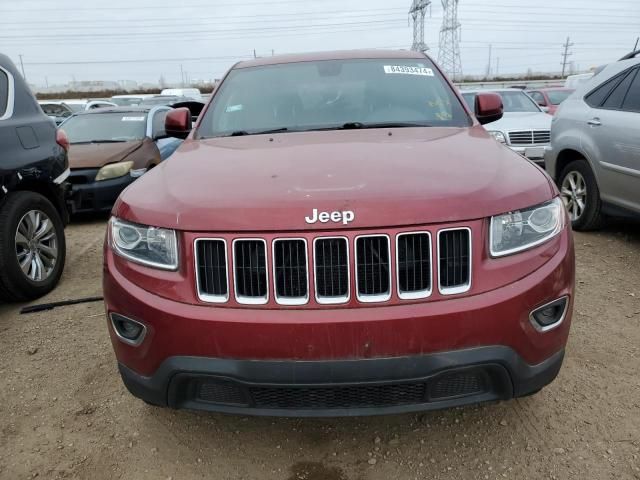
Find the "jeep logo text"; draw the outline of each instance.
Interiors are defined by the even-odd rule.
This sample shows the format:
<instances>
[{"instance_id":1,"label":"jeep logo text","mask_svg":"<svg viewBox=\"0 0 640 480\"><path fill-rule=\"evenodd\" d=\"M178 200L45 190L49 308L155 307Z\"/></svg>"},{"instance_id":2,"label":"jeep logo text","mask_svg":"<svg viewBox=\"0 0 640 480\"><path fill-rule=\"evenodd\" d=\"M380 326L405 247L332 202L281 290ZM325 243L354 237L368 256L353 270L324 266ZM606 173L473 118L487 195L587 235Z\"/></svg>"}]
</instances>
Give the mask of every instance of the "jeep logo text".
<instances>
[{"instance_id":1,"label":"jeep logo text","mask_svg":"<svg viewBox=\"0 0 640 480\"><path fill-rule=\"evenodd\" d=\"M335 223L341 222L345 225L354 220L355 216L354 211L344 211L324 212L320 212L319 213L317 209L313 209L312 215L305 218L306 223L313 224L317 222L326 223L330 221Z\"/></svg>"}]
</instances>

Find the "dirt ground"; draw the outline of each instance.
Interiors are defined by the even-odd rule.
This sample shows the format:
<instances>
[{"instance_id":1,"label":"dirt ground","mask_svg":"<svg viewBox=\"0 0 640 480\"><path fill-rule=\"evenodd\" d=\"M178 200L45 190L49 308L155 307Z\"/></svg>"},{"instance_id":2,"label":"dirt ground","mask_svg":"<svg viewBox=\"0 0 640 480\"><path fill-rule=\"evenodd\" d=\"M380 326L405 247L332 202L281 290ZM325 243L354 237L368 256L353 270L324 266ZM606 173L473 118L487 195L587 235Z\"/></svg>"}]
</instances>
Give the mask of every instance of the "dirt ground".
<instances>
[{"instance_id":1,"label":"dirt ground","mask_svg":"<svg viewBox=\"0 0 640 480\"><path fill-rule=\"evenodd\" d=\"M508 402L429 413L354 419L284 419L250 418L153 408L129 395L118 376L101 303L79 305L36 314L19 315L19 305L0 305L0 479L46 478L109 479L383 480L392 479L640 479L640 225L620 222L599 233L576 234L578 289L575 315L565 363L557 381L533 397ZM106 220L93 218L68 227L68 262L61 285L43 301L101 295L101 249Z\"/></svg>"}]
</instances>

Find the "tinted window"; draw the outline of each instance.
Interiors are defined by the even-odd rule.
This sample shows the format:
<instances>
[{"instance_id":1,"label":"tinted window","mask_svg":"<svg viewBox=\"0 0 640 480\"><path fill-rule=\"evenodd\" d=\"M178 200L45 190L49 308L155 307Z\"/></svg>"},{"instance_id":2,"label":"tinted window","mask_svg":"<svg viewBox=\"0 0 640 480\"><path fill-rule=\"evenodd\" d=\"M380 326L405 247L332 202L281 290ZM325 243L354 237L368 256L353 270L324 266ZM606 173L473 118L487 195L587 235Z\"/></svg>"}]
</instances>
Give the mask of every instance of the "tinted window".
<instances>
[{"instance_id":1,"label":"tinted window","mask_svg":"<svg viewBox=\"0 0 640 480\"><path fill-rule=\"evenodd\" d=\"M623 104L623 110L629 111L640 112L640 69L636 69L636 75L633 81Z\"/></svg>"},{"instance_id":2,"label":"tinted window","mask_svg":"<svg viewBox=\"0 0 640 480\"><path fill-rule=\"evenodd\" d=\"M627 73L614 77L595 89L585 97L586 103L592 107L596 108L601 106L606 99L607 99L609 95L618 84L624 75L625 77Z\"/></svg>"},{"instance_id":3,"label":"tinted window","mask_svg":"<svg viewBox=\"0 0 640 480\"><path fill-rule=\"evenodd\" d=\"M603 108L608 109L620 109L624 100L628 90L635 76L635 71L631 71L622 79L614 89L602 105Z\"/></svg>"},{"instance_id":4,"label":"tinted window","mask_svg":"<svg viewBox=\"0 0 640 480\"><path fill-rule=\"evenodd\" d=\"M198 135L204 137L230 135L236 132L253 133L271 129L308 130L337 128L347 123L357 122L364 124L398 123L434 126L469 126L470 120L453 91L428 59L366 59L314 61L235 69L231 71L216 94L215 101L202 120Z\"/></svg>"},{"instance_id":5,"label":"tinted window","mask_svg":"<svg viewBox=\"0 0 640 480\"><path fill-rule=\"evenodd\" d=\"M45 114L51 116L56 116L63 117L70 116L71 112L68 108L63 105L59 104L41 104L41 107Z\"/></svg>"},{"instance_id":6,"label":"tinted window","mask_svg":"<svg viewBox=\"0 0 640 480\"><path fill-rule=\"evenodd\" d=\"M147 112L121 112L119 113L105 113L85 114L77 115L68 119L64 124L64 129L68 136L71 143L87 143L105 141L125 141L138 140L145 137Z\"/></svg>"},{"instance_id":7,"label":"tinted window","mask_svg":"<svg viewBox=\"0 0 640 480\"><path fill-rule=\"evenodd\" d=\"M8 76L4 71L0 70L0 118L4 115L7 109L8 99Z\"/></svg>"}]
</instances>

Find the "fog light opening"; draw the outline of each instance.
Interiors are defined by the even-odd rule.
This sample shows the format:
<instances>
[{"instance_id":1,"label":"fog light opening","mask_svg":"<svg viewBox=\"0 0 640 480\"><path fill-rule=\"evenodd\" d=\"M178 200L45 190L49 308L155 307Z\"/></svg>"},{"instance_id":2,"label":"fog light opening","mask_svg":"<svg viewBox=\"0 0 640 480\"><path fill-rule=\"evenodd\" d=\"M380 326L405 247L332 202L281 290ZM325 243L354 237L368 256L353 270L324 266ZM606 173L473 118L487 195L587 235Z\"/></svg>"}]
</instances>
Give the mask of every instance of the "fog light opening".
<instances>
[{"instance_id":1,"label":"fog light opening","mask_svg":"<svg viewBox=\"0 0 640 480\"><path fill-rule=\"evenodd\" d=\"M141 344L146 334L146 326L140 322L131 319L116 313L111 313L110 316L111 323L114 330L119 339L125 343L133 346L137 346Z\"/></svg>"},{"instance_id":2,"label":"fog light opening","mask_svg":"<svg viewBox=\"0 0 640 480\"><path fill-rule=\"evenodd\" d=\"M565 296L561 298L540 307L532 311L529 317L532 325L535 329L541 332L545 332L554 329L561 325L565 317L568 305L568 297Z\"/></svg>"}]
</instances>

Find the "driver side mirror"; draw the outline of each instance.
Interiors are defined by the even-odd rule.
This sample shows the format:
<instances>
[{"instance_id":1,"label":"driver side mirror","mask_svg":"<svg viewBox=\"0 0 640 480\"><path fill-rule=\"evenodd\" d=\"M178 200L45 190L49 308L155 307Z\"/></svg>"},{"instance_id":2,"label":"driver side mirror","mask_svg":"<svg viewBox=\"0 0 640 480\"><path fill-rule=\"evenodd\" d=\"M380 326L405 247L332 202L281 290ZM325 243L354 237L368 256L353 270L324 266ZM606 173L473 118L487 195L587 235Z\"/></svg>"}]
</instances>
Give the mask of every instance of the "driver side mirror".
<instances>
[{"instance_id":1,"label":"driver side mirror","mask_svg":"<svg viewBox=\"0 0 640 480\"><path fill-rule=\"evenodd\" d=\"M480 93L476 95L475 102L475 115L481 125L482 125L496 121L503 117L503 104L502 99L499 94L487 92L488 93Z\"/></svg>"},{"instance_id":2,"label":"driver side mirror","mask_svg":"<svg viewBox=\"0 0 640 480\"><path fill-rule=\"evenodd\" d=\"M178 108L170 111L165 118L165 126L166 136L185 139L189 134L192 129L192 121L191 112L186 108Z\"/></svg>"}]
</instances>

